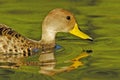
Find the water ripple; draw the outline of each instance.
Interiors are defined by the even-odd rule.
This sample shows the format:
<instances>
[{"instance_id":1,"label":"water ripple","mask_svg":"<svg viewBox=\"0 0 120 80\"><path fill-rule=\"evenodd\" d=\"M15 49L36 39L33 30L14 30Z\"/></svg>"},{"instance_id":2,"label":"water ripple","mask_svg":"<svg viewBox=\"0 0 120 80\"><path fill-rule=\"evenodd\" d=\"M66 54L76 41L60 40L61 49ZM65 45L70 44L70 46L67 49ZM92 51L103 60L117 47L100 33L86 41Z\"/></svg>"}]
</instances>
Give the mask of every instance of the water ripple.
<instances>
[{"instance_id":1,"label":"water ripple","mask_svg":"<svg viewBox=\"0 0 120 80\"><path fill-rule=\"evenodd\" d=\"M85 70L87 71L82 74L85 76L87 76L99 78L104 78L102 77L107 78L115 78L119 76L117 75L119 75L117 71L113 70L115 71L111 70L101 69L95 69L93 70L87 70L89 71Z\"/></svg>"}]
</instances>

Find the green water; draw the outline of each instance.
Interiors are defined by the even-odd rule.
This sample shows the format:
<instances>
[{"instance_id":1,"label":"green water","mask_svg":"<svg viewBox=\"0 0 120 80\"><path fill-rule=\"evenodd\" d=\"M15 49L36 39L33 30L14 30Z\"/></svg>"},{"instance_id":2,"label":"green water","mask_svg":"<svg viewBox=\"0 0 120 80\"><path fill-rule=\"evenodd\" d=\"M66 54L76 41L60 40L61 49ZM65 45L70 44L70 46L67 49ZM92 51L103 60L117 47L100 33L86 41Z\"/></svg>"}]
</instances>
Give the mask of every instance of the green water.
<instances>
[{"instance_id":1,"label":"green water","mask_svg":"<svg viewBox=\"0 0 120 80\"><path fill-rule=\"evenodd\" d=\"M64 48L60 51L56 51L55 55L57 60L57 67L61 67L67 64L63 63L66 60L68 60L73 58L79 54L80 54L83 49L91 49L93 50L93 54L88 58L84 60L85 64L84 66L70 72L66 72L58 74L52 77L44 75L38 73L39 67L35 66L23 66L19 69L18 70L6 69L0 69L0 80L119 80L120 78L120 57L119 59L120 53L120 14L120 0L42 0L44 1L36 0L0 0L0 23L3 23L8 25L21 34L32 39L39 40L41 35L41 25L42 21L47 13L51 10L55 8L62 8L70 10L74 14L81 29L88 34L94 38L94 41L92 42L80 39L76 37L69 34L63 33L59 33L56 38L56 42ZM36 56L31 57L27 59L29 60L38 60Z\"/></svg>"}]
</instances>

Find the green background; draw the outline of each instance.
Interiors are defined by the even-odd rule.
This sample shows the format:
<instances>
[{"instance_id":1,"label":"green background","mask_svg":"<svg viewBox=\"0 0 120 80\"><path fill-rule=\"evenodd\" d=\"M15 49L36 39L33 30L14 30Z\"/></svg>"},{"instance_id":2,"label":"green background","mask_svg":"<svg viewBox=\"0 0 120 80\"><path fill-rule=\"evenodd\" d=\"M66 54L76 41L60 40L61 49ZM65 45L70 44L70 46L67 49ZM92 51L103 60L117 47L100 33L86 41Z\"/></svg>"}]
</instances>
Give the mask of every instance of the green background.
<instances>
[{"instance_id":1,"label":"green background","mask_svg":"<svg viewBox=\"0 0 120 80\"><path fill-rule=\"evenodd\" d=\"M57 60L57 67L65 66L66 65L63 61L69 60L75 57L81 53L83 49L92 49L93 51L93 55L92 53L90 57L84 59L85 65L77 69L70 72L65 72L58 74L54 76L49 76L43 75L38 73L39 67L37 66L23 66L19 69L17 70L5 69L0 69L0 80L119 80L120 78L120 26L120 0L0 0L0 22L9 26L24 36L25 36L32 39L39 40L40 40L41 34L41 25L44 18L50 10L54 9L55 8L62 8L66 9L70 11L74 14L79 25L82 30L83 31L88 34L95 39L94 40L93 42L92 42L80 39L70 34L65 33L61 33L57 34L56 41L56 43L64 47L60 50L56 51L55 55ZM27 59L29 60L38 60L38 56L33 56L29 58Z\"/></svg>"}]
</instances>

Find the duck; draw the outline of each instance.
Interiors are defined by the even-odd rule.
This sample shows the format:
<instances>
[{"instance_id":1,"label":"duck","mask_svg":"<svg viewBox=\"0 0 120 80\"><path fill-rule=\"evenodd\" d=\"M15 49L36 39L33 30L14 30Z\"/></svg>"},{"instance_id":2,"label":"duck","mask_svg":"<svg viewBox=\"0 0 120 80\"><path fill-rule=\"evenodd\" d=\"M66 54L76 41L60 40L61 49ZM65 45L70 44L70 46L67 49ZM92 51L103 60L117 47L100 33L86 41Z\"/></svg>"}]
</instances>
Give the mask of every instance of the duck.
<instances>
[{"instance_id":1,"label":"duck","mask_svg":"<svg viewBox=\"0 0 120 80\"><path fill-rule=\"evenodd\" d=\"M17 60L17 58L26 57L36 54L39 50L43 50L44 51L48 49L54 48L56 43L55 42L55 38L57 33L60 32L70 33L70 34L74 35L83 39L86 39L91 41L93 40L92 37L89 36L83 32L79 29L78 24L73 14L69 11L64 9L58 8L51 10L44 19L42 23L42 33L41 40L38 41L27 38L23 36L8 26L4 24L0 24L0 59L5 58L11 57L15 57ZM3 59L2 61L4 61Z\"/></svg>"}]
</instances>

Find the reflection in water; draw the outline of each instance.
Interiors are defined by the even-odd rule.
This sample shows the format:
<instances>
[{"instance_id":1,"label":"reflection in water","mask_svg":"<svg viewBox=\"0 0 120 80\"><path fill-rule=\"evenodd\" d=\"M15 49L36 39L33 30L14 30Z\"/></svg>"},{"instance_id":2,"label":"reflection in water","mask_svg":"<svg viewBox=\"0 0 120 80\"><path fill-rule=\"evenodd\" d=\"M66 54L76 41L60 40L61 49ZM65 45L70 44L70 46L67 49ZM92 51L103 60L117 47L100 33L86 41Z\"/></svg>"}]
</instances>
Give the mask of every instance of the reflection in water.
<instances>
[{"instance_id":1,"label":"reflection in water","mask_svg":"<svg viewBox=\"0 0 120 80\"><path fill-rule=\"evenodd\" d=\"M54 75L54 74L66 71L68 67L64 68L55 69L56 64L56 60L54 55L55 51L55 49L53 48L43 48L40 54L39 60L40 64L39 62L40 69L39 73L45 74L48 75ZM55 46L56 50L61 48L59 47L61 46L56 46L56 48Z\"/></svg>"},{"instance_id":2,"label":"reflection in water","mask_svg":"<svg viewBox=\"0 0 120 80\"><path fill-rule=\"evenodd\" d=\"M48 74L48 72L53 70L55 66L56 63L54 55L54 48L50 48L52 49L44 49L46 50L43 49L41 53L39 58L40 64L40 69L41 67L40 73Z\"/></svg>"},{"instance_id":3,"label":"reflection in water","mask_svg":"<svg viewBox=\"0 0 120 80\"><path fill-rule=\"evenodd\" d=\"M66 71L70 71L78 68L79 67L84 65L84 63L80 61L81 59L89 56L92 51L93 50L85 50L79 55L71 60L70 60L66 62L70 62L73 63L69 66L65 66L58 69L55 69L56 63L55 57L54 54L54 48L52 48L43 50L42 51L39 58L40 64L40 71L39 72L43 74L52 75L57 74L55 73L60 73Z\"/></svg>"},{"instance_id":4,"label":"reflection in water","mask_svg":"<svg viewBox=\"0 0 120 80\"><path fill-rule=\"evenodd\" d=\"M6 54L0 53L0 68L17 68L25 63L23 61L24 58L19 56L20 55L12 54L13 53Z\"/></svg>"}]
</instances>

